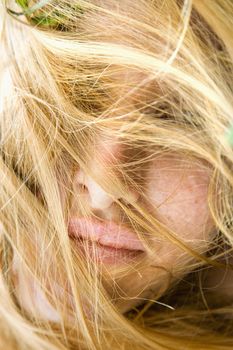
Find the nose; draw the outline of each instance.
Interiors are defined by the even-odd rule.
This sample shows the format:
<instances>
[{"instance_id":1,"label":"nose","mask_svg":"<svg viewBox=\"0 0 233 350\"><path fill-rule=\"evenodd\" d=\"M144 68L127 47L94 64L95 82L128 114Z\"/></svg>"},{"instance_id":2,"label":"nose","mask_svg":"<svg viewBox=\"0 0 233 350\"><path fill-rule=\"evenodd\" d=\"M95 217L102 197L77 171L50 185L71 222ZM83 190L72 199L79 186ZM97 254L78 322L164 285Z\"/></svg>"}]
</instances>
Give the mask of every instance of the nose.
<instances>
[{"instance_id":1,"label":"nose","mask_svg":"<svg viewBox=\"0 0 233 350\"><path fill-rule=\"evenodd\" d=\"M106 209L110 208L113 203L114 203L116 199L120 199L121 197L120 195L112 194L107 193L98 183L89 176L84 174L83 170L79 170L77 175L76 178L76 184L78 185L85 186L85 188L87 192L89 200L89 204L92 209L106 210ZM139 197L139 194L135 191L128 191L128 192L126 196L128 202L133 203L137 201Z\"/></svg>"},{"instance_id":2,"label":"nose","mask_svg":"<svg viewBox=\"0 0 233 350\"><path fill-rule=\"evenodd\" d=\"M83 170L79 170L79 171L76 178L77 184L80 185L85 186L85 188L88 193L89 200L89 204L92 209L102 209L102 210L106 209L110 207L114 200L111 196L107 193L89 176L84 174Z\"/></svg>"},{"instance_id":3,"label":"nose","mask_svg":"<svg viewBox=\"0 0 233 350\"><path fill-rule=\"evenodd\" d=\"M84 187L86 192L89 203L88 203L91 209L107 210L114 203L116 199L120 199L122 196L116 193L115 189L109 193L104 190L92 177L87 174L85 174L83 170L79 169L76 174L75 179L75 183L76 185ZM102 141L97 144L95 152L90 165L90 168L93 169L96 174L98 174L98 178L103 178L106 174L107 169L109 170L110 167L117 164L121 160L123 153L124 148L112 140L108 141L102 139ZM139 193L134 190L128 190L124 197L128 202L133 203L137 201L139 197Z\"/></svg>"}]
</instances>

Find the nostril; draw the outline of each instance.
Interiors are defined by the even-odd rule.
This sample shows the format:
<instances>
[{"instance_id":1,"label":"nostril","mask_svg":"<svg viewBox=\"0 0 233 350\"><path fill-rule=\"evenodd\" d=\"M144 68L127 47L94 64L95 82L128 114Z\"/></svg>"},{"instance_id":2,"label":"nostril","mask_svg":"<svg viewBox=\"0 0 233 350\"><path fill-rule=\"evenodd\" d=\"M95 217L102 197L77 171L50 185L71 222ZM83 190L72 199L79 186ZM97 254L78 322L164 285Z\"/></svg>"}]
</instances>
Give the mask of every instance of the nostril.
<instances>
[{"instance_id":1,"label":"nostril","mask_svg":"<svg viewBox=\"0 0 233 350\"><path fill-rule=\"evenodd\" d=\"M77 173L74 179L74 184L76 191L78 191L80 193L86 193L88 192L87 179L87 178L82 170L80 169Z\"/></svg>"},{"instance_id":2,"label":"nostril","mask_svg":"<svg viewBox=\"0 0 233 350\"><path fill-rule=\"evenodd\" d=\"M78 191L78 192L83 193L87 193L88 192L88 188L87 187L85 184L77 184L76 187Z\"/></svg>"}]
</instances>

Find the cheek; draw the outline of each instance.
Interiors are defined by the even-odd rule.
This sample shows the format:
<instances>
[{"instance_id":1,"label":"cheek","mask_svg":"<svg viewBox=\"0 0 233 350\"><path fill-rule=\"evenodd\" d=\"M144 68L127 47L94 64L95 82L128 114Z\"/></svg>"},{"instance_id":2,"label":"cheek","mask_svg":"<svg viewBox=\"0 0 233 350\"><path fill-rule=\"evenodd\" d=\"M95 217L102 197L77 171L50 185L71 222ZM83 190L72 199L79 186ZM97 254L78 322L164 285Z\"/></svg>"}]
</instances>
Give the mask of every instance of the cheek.
<instances>
[{"instance_id":1,"label":"cheek","mask_svg":"<svg viewBox=\"0 0 233 350\"><path fill-rule=\"evenodd\" d=\"M208 189L211 172L209 168L205 165L200 163L188 161L183 158L168 157L163 159L161 158L154 161L147 175L148 177L147 195L157 218L165 224L182 238L188 241L196 239L201 240L207 240L211 231L213 228L213 224L208 207Z\"/></svg>"}]
</instances>

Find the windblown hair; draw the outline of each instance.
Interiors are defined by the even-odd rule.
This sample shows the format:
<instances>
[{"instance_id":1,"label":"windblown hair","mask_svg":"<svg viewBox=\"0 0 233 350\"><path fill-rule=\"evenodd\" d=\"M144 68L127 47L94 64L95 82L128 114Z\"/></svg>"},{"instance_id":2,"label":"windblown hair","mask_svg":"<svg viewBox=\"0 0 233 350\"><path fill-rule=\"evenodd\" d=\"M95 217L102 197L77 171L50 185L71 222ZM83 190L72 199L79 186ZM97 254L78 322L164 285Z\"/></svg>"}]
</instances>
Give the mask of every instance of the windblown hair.
<instances>
[{"instance_id":1,"label":"windblown hair","mask_svg":"<svg viewBox=\"0 0 233 350\"><path fill-rule=\"evenodd\" d=\"M126 349L162 349L233 349L233 309L231 303L212 296L211 292L204 294L200 283L203 271L211 265L222 269L226 264L223 255L231 252L233 241L233 154L229 134L233 118L232 64L233 60L233 0L77 0L42 1L45 6L38 6L33 13L24 11L29 1L3 1L0 6L0 49L1 53L0 72L0 221L1 225L0 258L0 348L9 350ZM167 288L140 307L124 314L120 313L104 289L106 274L90 261L86 261L73 249L68 236L66 221L69 215L69 199L72 194L71 181L75 167L83 168L109 193L114 196L113 187L121 194L121 200L115 200L149 250L149 245L141 233L145 230L153 235L160 235L180 246L191 257L189 265L179 266L176 278ZM217 231L215 239L202 254L188 247L141 206L131 203L126 194L127 186L136 187L143 197L143 181L133 179L131 171L144 164L146 169L150 157L173 152L204 160L213 170L209 191L208 203ZM138 158L116 166L124 182L112 171L103 179L96 178L96 174L88 167L97 135L119 138L130 149L137 149ZM34 286L27 285L28 294L20 296L31 305L27 310L20 301L18 275L21 285L32 279L40 288L48 306L56 310L57 318L45 319L39 310L41 295L37 295L38 305L30 301ZM116 272L115 281L128 273L126 268ZM176 300L174 310L161 306ZM77 200L83 216L87 215L81 201ZM63 204L60 192L61 185L66 195ZM30 1L30 7L41 2Z\"/></svg>"}]
</instances>

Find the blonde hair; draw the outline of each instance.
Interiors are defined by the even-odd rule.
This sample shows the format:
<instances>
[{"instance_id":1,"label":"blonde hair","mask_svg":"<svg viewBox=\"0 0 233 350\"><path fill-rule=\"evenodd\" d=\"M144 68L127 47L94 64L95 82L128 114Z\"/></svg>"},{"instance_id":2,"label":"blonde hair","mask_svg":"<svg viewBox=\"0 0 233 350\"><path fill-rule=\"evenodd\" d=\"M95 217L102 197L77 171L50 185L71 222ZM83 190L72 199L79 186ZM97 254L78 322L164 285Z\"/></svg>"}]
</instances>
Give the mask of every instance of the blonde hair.
<instances>
[{"instance_id":1,"label":"blonde hair","mask_svg":"<svg viewBox=\"0 0 233 350\"><path fill-rule=\"evenodd\" d=\"M211 298L211 293L204 296L199 282L203 266L220 265L217 260L232 249L233 152L227 137L233 119L232 92L233 29L233 4L231 0L139 0L115 1L107 0L71 1L61 0L46 2L32 14L16 16L21 10L14 0L0 4L1 61L0 66L0 175L1 179L0 198L1 245L0 306L1 348L38 350L97 349L204 349L231 349L233 345L232 322L232 305ZM65 204L64 213L59 190L61 183L68 198L72 191L69 185L72 177L72 171L67 174L67 169L73 169L77 165L85 169L111 196L115 187L125 201L116 201L134 225L139 235L142 229L164 237L178 245L192 257L188 265L179 267L176 272L180 279L189 272L190 281L179 283L171 278L171 287L157 294L140 309L122 315L111 302L102 284L104 277L91 262L86 262L73 251L68 238L65 220L69 214L69 200ZM119 164L117 170L127 180L123 183L118 180L114 171L101 181L88 167L94 140L98 134L116 137L139 152L146 151L147 157L140 160L140 164L146 163L153 156L168 152L176 152L206 161L213 170L209 191L208 204L219 235L209 246L211 253L200 253L188 247L170 230L139 206L129 201L126 189L129 183L143 193L142 188L131 179L129 170L133 163ZM30 312L24 309L18 300L14 285L15 274L14 269L15 264L19 267L22 278L32 277L40 287L49 303L57 312L57 319L46 320L38 314L38 305L32 305ZM178 305L174 311L160 305L168 303L173 297ZM58 293L54 285L69 286L69 292ZM179 301L185 290L190 293L186 302ZM117 278L127 273L127 269L116 273ZM72 295L72 307L67 301Z\"/></svg>"}]
</instances>

